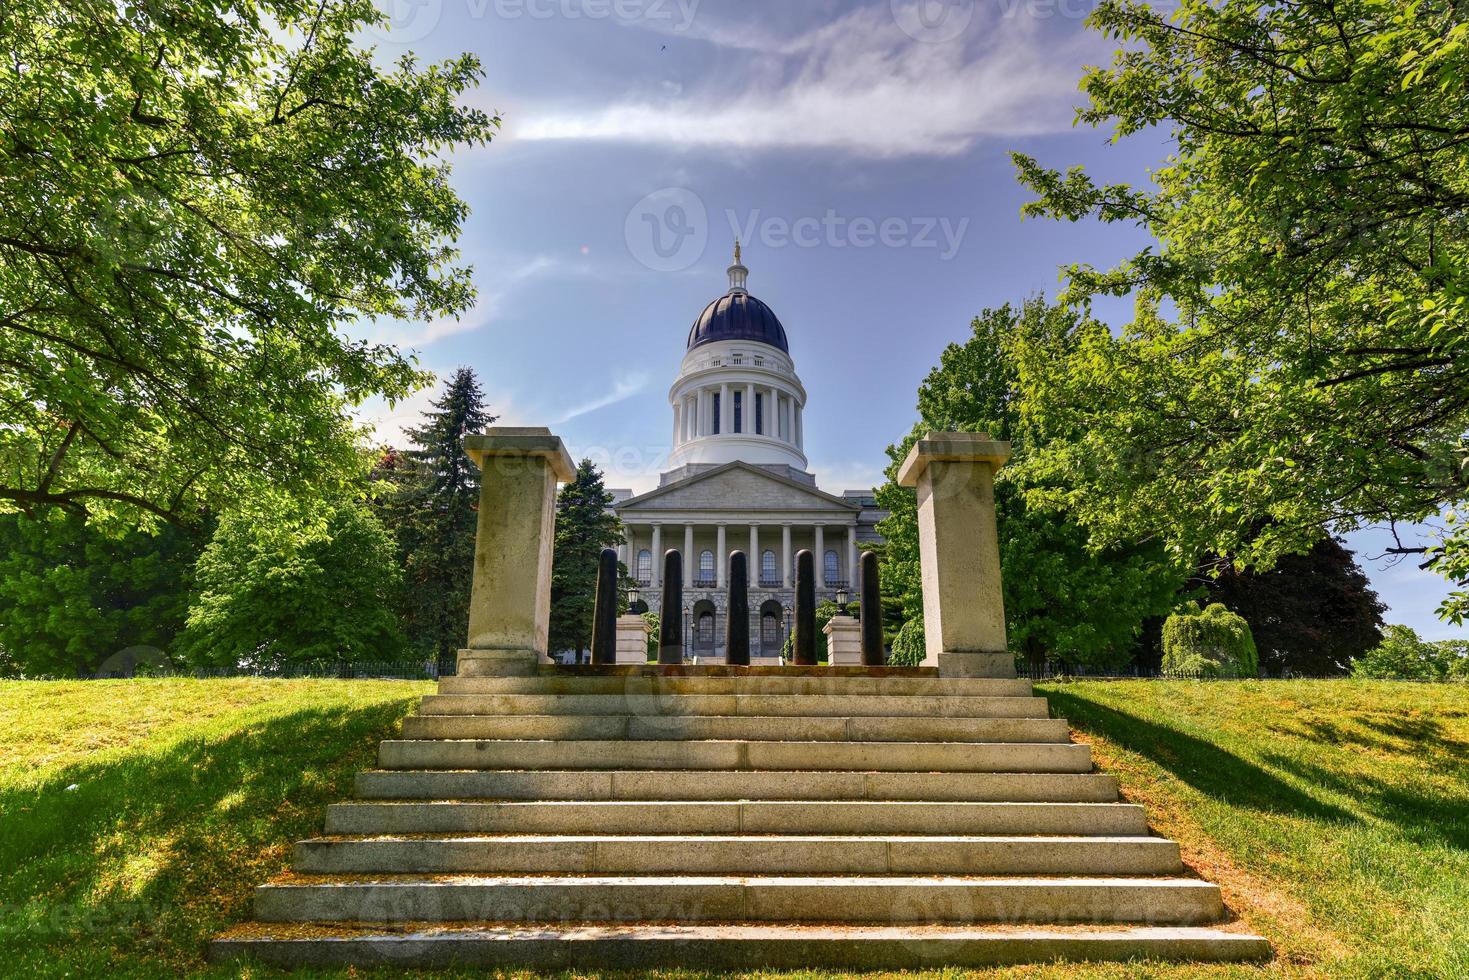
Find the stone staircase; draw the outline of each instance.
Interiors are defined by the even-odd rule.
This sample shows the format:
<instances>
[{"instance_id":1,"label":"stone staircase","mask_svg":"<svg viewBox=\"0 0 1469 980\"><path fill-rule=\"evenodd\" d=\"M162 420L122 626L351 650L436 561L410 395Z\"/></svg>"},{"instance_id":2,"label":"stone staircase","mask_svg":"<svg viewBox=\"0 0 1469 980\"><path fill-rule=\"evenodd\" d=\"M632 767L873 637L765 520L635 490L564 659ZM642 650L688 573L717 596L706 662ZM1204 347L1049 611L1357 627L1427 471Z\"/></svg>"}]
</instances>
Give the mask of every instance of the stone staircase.
<instances>
[{"instance_id":1,"label":"stone staircase","mask_svg":"<svg viewBox=\"0 0 1469 980\"><path fill-rule=\"evenodd\" d=\"M960 966L1051 960L1147 958L1233 961L1269 958L1269 944L1226 922L1218 887L1187 875L1174 842L1149 835L1142 808L1120 802L1115 778L1093 772L1089 747L1070 743L1066 721L1053 719L1025 680L941 678L928 669L798 668L620 668L572 671L543 668L536 676L445 679L380 753L380 768L358 775L356 800L329 807L324 836L297 844L292 872L256 891L255 919L214 940L213 958L253 957L274 964L368 964L572 967L838 968Z\"/></svg>"}]
</instances>

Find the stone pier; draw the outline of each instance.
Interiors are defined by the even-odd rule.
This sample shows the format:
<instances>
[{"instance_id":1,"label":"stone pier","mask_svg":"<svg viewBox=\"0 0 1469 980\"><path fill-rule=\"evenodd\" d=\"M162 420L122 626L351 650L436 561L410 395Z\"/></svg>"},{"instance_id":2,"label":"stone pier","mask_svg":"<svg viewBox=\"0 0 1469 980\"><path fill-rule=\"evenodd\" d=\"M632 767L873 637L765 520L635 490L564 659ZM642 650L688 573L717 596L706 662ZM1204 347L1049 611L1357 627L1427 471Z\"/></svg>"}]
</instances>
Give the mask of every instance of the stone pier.
<instances>
[{"instance_id":1,"label":"stone pier","mask_svg":"<svg viewBox=\"0 0 1469 980\"><path fill-rule=\"evenodd\" d=\"M993 440L985 433L929 432L914 445L898 473L899 484L917 490L918 519L926 646L925 666L937 667L943 676L1014 678L1015 672L1006 637L994 493L994 474L1010 456L1010 443Z\"/></svg>"},{"instance_id":2,"label":"stone pier","mask_svg":"<svg viewBox=\"0 0 1469 980\"><path fill-rule=\"evenodd\" d=\"M458 675L464 677L534 674L538 664L547 663L551 576L557 483L571 480L576 469L561 439L545 428L498 427L465 439L465 450L481 471L481 493L478 517L467 645L458 653Z\"/></svg>"}]
</instances>

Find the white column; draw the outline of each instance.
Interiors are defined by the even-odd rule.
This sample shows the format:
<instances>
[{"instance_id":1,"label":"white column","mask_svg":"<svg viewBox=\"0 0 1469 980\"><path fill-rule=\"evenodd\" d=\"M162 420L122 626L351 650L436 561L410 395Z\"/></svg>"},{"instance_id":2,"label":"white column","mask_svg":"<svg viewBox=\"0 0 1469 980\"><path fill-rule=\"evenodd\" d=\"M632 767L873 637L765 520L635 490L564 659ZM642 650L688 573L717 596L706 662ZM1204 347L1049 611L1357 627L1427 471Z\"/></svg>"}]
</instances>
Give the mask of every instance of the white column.
<instances>
[{"instance_id":1,"label":"white column","mask_svg":"<svg viewBox=\"0 0 1469 980\"><path fill-rule=\"evenodd\" d=\"M800 403L793 403L794 427L794 443L798 449L804 449L803 428L803 411Z\"/></svg>"},{"instance_id":2,"label":"white column","mask_svg":"<svg viewBox=\"0 0 1469 980\"><path fill-rule=\"evenodd\" d=\"M663 558L661 546L661 524L652 524L652 540L651 549L652 553L651 570L651 587L655 589L661 587L662 564Z\"/></svg>"},{"instance_id":3,"label":"white column","mask_svg":"<svg viewBox=\"0 0 1469 980\"><path fill-rule=\"evenodd\" d=\"M683 435L682 427L683 423L682 415L683 407L683 400L681 397L673 404L673 443L675 448L681 444Z\"/></svg>"},{"instance_id":4,"label":"white column","mask_svg":"<svg viewBox=\"0 0 1469 980\"><path fill-rule=\"evenodd\" d=\"M684 586L686 590L693 587L694 570L695 566L694 555L694 525L685 523L684 532L683 564L684 580Z\"/></svg>"},{"instance_id":5,"label":"white column","mask_svg":"<svg viewBox=\"0 0 1469 980\"><path fill-rule=\"evenodd\" d=\"M824 529L823 524L814 524L814 548L815 580L817 589L824 589L826 585L824 571L824 555L825 551L824 540Z\"/></svg>"},{"instance_id":6,"label":"white column","mask_svg":"<svg viewBox=\"0 0 1469 980\"><path fill-rule=\"evenodd\" d=\"M637 550L635 529L630 525L624 525L627 552L629 557L629 570L635 580L637 576Z\"/></svg>"},{"instance_id":7,"label":"white column","mask_svg":"<svg viewBox=\"0 0 1469 980\"><path fill-rule=\"evenodd\" d=\"M743 431L747 434L753 434L756 430L755 418L756 412L755 385L751 382L745 385L743 420Z\"/></svg>"},{"instance_id":8,"label":"white column","mask_svg":"<svg viewBox=\"0 0 1469 980\"><path fill-rule=\"evenodd\" d=\"M710 388L699 390L698 425L698 435L705 436L712 434L712 401Z\"/></svg>"},{"instance_id":9,"label":"white column","mask_svg":"<svg viewBox=\"0 0 1469 980\"><path fill-rule=\"evenodd\" d=\"M857 580L858 568L858 552L855 534L856 530L855 525L849 525L847 529L848 546L847 551L847 567L845 577L848 583L848 587L855 596L857 594L858 586Z\"/></svg>"},{"instance_id":10,"label":"white column","mask_svg":"<svg viewBox=\"0 0 1469 980\"><path fill-rule=\"evenodd\" d=\"M733 430L732 422L733 418L732 401L730 395L730 387L729 383L723 383L720 390L720 430L722 434L730 434Z\"/></svg>"},{"instance_id":11,"label":"white column","mask_svg":"<svg viewBox=\"0 0 1469 980\"><path fill-rule=\"evenodd\" d=\"M791 526L788 522L782 525L782 572L781 576L783 587L787 589L791 588L792 582L792 543Z\"/></svg>"},{"instance_id":12,"label":"white column","mask_svg":"<svg viewBox=\"0 0 1469 980\"><path fill-rule=\"evenodd\" d=\"M759 587L761 565L759 535L759 526L752 522L750 526L750 545L749 556L747 560L747 568L751 570L748 575L751 583L754 587Z\"/></svg>"},{"instance_id":13,"label":"white column","mask_svg":"<svg viewBox=\"0 0 1469 980\"><path fill-rule=\"evenodd\" d=\"M717 528L717 544L715 552L716 576L717 587L722 590L726 588L727 568L727 554L726 525L721 521Z\"/></svg>"}]
</instances>

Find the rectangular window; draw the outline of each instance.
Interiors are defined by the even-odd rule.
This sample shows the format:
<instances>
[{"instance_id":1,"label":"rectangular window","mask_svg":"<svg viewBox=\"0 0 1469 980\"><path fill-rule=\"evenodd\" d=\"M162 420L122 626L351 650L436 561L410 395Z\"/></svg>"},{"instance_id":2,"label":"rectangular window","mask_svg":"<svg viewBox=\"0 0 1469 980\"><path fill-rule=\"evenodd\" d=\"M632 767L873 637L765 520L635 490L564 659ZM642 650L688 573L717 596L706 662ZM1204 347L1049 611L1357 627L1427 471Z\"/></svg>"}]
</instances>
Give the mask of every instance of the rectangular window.
<instances>
[{"instance_id":1,"label":"rectangular window","mask_svg":"<svg viewBox=\"0 0 1469 980\"><path fill-rule=\"evenodd\" d=\"M712 434L719 435L722 418L721 405L721 394L716 392L711 395L712 407L711 411L712 417Z\"/></svg>"},{"instance_id":2,"label":"rectangular window","mask_svg":"<svg viewBox=\"0 0 1469 980\"><path fill-rule=\"evenodd\" d=\"M738 433L743 432L743 421L742 417L743 403L742 392L736 391L733 395L733 409L734 413L733 432Z\"/></svg>"},{"instance_id":3,"label":"rectangular window","mask_svg":"<svg viewBox=\"0 0 1469 980\"><path fill-rule=\"evenodd\" d=\"M755 397L755 434L764 434L764 398L763 393L756 392Z\"/></svg>"}]
</instances>

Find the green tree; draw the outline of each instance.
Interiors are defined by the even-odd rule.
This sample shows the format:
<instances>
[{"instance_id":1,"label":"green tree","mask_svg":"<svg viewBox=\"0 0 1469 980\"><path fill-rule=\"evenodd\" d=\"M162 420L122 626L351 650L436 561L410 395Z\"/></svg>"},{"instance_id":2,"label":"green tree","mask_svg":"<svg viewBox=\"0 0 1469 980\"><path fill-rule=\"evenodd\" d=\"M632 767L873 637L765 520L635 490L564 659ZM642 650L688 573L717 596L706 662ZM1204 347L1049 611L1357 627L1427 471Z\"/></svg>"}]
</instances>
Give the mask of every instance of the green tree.
<instances>
[{"instance_id":1,"label":"green tree","mask_svg":"<svg viewBox=\"0 0 1469 980\"><path fill-rule=\"evenodd\" d=\"M496 419L485 410L483 394L473 370L461 366L450 379L441 397L432 401L423 423L407 432L412 448L402 452L390 450L379 464L376 474L387 489L377 497L385 522L395 529L405 581L401 609L412 648L438 658L450 657L466 642L480 487L480 472L464 449L465 436L482 431Z\"/></svg>"},{"instance_id":2,"label":"green tree","mask_svg":"<svg viewBox=\"0 0 1469 980\"><path fill-rule=\"evenodd\" d=\"M922 619L911 619L902 626L893 642L887 662L891 665L904 666L919 666L926 657L926 642L924 628Z\"/></svg>"},{"instance_id":3,"label":"green tree","mask_svg":"<svg viewBox=\"0 0 1469 980\"><path fill-rule=\"evenodd\" d=\"M149 530L93 527L76 514L50 508L36 520L20 514L0 515L0 650L6 651L8 673L30 676L93 676L108 658L130 648L146 647L166 653L183 625L189 602L193 565L202 545L198 534L170 525Z\"/></svg>"},{"instance_id":4,"label":"green tree","mask_svg":"<svg viewBox=\"0 0 1469 980\"><path fill-rule=\"evenodd\" d=\"M1172 611L1185 576L1157 544L1117 543L1099 549L1086 531L1063 511L1031 507L1025 498L1021 469L1006 467L997 475L996 496L1008 637L1013 651L1036 661L1050 656L1074 663L1117 665L1129 659L1143 620ZM1017 377L1009 349L1023 338L1059 336L1074 328L1078 315L1034 297L1017 310L1008 305L986 310L973 321L970 340L949 346L918 391L919 422L905 440L888 448L887 482L877 490L878 504L892 512L878 527L886 539L882 568L883 588L901 597L904 614L911 620L922 616L915 493L896 484L897 471L915 440L928 430L988 431L995 438L1010 441L1017 461L1033 450L1036 441L1017 403Z\"/></svg>"},{"instance_id":5,"label":"green tree","mask_svg":"<svg viewBox=\"0 0 1469 980\"><path fill-rule=\"evenodd\" d=\"M1286 671L1313 676L1346 674L1353 660L1381 643L1384 606L1352 555L1337 538L1323 538L1305 555L1286 555L1268 572L1228 568L1208 583L1210 598L1242 616L1248 622L1260 656L1261 667L1274 676Z\"/></svg>"},{"instance_id":6,"label":"green tree","mask_svg":"<svg viewBox=\"0 0 1469 980\"><path fill-rule=\"evenodd\" d=\"M648 638L648 661L657 661L660 646L660 633L661 621L658 614L650 611L639 614L649 627Z\"/></svg>"},{"instance_id":7,"label":"green tree","mask_svg":"<svg viewBox=\"0 0 1469 980\"><path fill-rule=\"evenodd\" d=\"M1430 681L1469 679L1469 645L1461 641L1424 642L1412 628L1402 625L1388 625L1384 631L1382 642L1353 664L1352 676L1367 679L1405 679Z\"/></svg>"},{"instance_id":8,"label":"green tree","mask_svg":"<svg viewBox=\"0 0 1469 980\"><path fill-rule=\"evenodd\" d=\"M295 512L284 502L269 513L243 511L223 518L196 566L197 592L177 648L184 659L199 665L274 668L290 664L323 661L390 661L401 658L405 645L395 607L401 579L393 536L367 508L354 503L313 505Z\"/></svg>"},{"instance_id":9,"label":"green tree","mask_svg":"<svg viewBox=\"0 0 1469 980\"><path fill-rule=\"evenodd\" d=\"M1147 189L1095 183L1080 167L1062 175L1016 154L1020 177L1038 196L1025 213L1142 226L1157 241L1113 269L1069 266L1067 299L1136 293L1136 317L1118 337L1092 321L1079 321L1065 343L1034 346L1019 363L1027 415L1047 443L1027 464L1049 502L1061 502L1103 544L1157 535L1185 562L1212 552L1261 569L1334 533L1379 522L1417 521L1464 502L1469 481L1469 227L1469 103L1462 98L1469 44L1462 6L1450 2L1186 0L1158 10L1131 0L1103 0L1090 25L1119 44L1112 64L1087 72L1081 123L1112 126L1116 138L1166 129L1174 145ZM1469 582L1469 529L1457 522L1428 558L1454 581ZM1457 623L1469 610L1469 591L1460 591L1439 610Z\"/></svg>"},{"instance_id":10,"label":"green tree","mask_svg":"<svg viewBox=\"0 0 1469 980\"><path fill-rule=\"evenodd\" d=\"M613 499L604 486L602 474L589 459L582 459L573 480L560 489L558 499L552 577L549 643L553 651L574 650L579 663L590 645L599 559L603 549L617 545L622 536L622 523L609 508ZM625 577L626 570L619 565L619 582Z\"/></svg>"},{"instance_id":11,"label":"green tree","mask_svg":"<svg viewBox=\"0 0 1469 980\"><path fill-rule=\"evenodd\" d=\"M1196 608L1171 615L1163 625L1163 672L1168 675L1254 677L1258 675L1258 655L1249 625L1242 617L1215 602L1199 612Z\"/></svg>"},{"instance_id":12,"label":"green tree","mask_svg":"<svg viewBox=\"0 0 1469 980\"><path fill-rule=\"evenodd\" d=\"M282 0L111 4L29 0L0 13L7 54L0 77L0 506L30 511L52 505L101 516L138 508L154 519L191 520L201 502L230 506L271 486L303 496L336 492L360 473L353 407L369 397L400 399L424 381L412 362L393 348L353 339L347 329L373 318L456 316L473 305L471 278L452 245L467 208L448 184L447 151L488 141L497 122L461 100L482 73L469 55L426 67L407 54L393 64L353 39L385 16L359 0Z\"/></svg>"}]
</instances>

